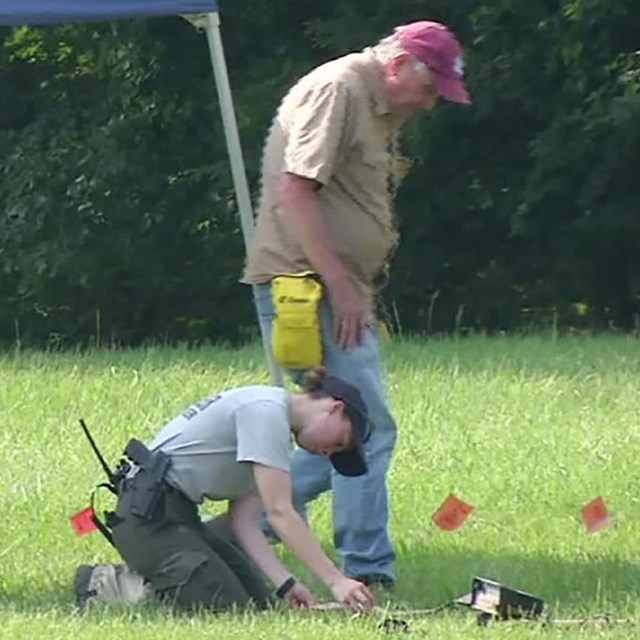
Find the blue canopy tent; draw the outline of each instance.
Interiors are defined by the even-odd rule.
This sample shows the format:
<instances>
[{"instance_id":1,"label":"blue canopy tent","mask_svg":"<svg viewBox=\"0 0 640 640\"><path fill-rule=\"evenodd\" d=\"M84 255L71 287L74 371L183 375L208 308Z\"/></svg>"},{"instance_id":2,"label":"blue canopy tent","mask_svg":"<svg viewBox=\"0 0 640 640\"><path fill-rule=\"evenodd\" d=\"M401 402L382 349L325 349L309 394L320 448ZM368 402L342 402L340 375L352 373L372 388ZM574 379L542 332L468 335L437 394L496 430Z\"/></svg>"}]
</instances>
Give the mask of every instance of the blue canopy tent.
<instances>
[{"instance_id":1,"label":"blue canopy tent","mask_svg":"<svg viewBox=\"0 0 640 640\"><path fill-rule=\"evenodd\" d=\"M253 218L250 196L222 43L217 0L0 0L0 26L53 24L68 22L91 21L175 15L184 17L197 28L206 32L209 49L221 111L234 186L244 240L246 248L253 235ZM262 338L268 365L274 382L283 385L282 373L271 357L271 350L263 333Z\"/></svg>"}]
</instances>

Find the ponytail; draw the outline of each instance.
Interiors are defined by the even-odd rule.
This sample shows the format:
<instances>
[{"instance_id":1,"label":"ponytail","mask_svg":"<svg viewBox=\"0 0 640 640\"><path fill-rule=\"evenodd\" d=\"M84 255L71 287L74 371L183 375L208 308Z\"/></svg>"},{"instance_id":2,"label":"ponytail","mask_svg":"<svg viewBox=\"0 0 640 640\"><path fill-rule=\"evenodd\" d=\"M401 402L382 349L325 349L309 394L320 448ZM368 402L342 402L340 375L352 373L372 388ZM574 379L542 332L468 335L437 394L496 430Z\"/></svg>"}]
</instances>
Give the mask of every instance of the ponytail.
<instances>
[{"instance_id":1,"label":"ponytail","mask_svg":"<svg viewBox=\"0 0 640 640\"><path fill-rule=\"evenodd\" d=\"M318 366L305 372L303 376L303 386L304 392L312 394L315 393L322 392L322 383L326 374L324 366Z\"/></svg>"}]
</instances>

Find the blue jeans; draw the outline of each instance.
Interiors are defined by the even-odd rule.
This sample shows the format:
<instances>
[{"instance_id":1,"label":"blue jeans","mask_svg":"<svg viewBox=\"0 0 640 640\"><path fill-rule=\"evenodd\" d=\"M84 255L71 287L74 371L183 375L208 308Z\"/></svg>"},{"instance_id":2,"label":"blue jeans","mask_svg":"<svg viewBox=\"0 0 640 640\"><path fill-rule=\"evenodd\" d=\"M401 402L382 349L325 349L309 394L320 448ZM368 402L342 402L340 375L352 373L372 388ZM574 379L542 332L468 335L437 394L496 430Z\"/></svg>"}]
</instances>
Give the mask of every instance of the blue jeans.
<instances>
[{"instance_id":1,"label":"blue jeans","mask_svg":"<svg viewBox=\"0 0 640 640\"><path fill-rule=\"evenodd\" d=\"M297 511L306 517L306 505L324 492L333 489L333 509L334 543L342 559L345 574L352 576L376 574L394 578L393 564L395 556L388 530L389 511L386 478L397 436L396 424L388 408L382 373L382 365L377 337L373 330L367 329L361 344L348 352L341 350L335 342L332 313L328 304L323 302L321 312L324 349L324 364L327 374L340 377L358 387L367 406L373 430L366 448L369 470L366 475L353 478L341 476L334 471L327 457L312 454L298 447L292 455L292 468L293 503ZM259 319L264 334L270 342L274 315L270 283L253 286L255 301Z\"/></svg>"}]
</instances>

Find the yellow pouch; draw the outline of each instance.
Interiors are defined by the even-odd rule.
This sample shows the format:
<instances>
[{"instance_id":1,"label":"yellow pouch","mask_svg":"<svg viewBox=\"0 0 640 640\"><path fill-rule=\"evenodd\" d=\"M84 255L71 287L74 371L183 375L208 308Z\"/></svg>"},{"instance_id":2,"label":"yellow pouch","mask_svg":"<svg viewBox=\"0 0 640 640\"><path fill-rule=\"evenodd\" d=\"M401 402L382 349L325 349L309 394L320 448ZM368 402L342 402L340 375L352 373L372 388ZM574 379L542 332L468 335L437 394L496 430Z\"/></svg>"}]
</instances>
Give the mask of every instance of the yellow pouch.
<instances>
[{"instance_id":1,"label":"yellow pouch","mask_svg":"<svg viewBox=\"0 0 640 640\"><path fill-rule=\"evenodd\" d=\"M313 271L304 271L298 273L281 275L274 278L272 282L272 296L275 309L275 317L273 325L272 348L274 357L280 365L287 368L306 369L320 365L323 359L322 338L319 315L319 307L324 289Z\"/></svg>"}]
</instances>

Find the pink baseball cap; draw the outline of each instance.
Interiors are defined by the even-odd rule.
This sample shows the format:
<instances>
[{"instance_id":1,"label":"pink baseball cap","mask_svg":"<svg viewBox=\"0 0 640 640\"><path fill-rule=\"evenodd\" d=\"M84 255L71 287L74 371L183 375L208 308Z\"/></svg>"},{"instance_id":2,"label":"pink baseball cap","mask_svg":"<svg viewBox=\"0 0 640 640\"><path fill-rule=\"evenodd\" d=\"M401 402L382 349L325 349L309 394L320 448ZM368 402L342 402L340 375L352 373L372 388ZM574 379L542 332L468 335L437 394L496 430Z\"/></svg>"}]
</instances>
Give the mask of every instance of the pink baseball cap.
<instances>
[{"instance_id":1,"label":"pink baseball cap","mask_svg":"<svg viewBox=\"0 0 640 640\"><path fill-rule=\"evenodd\" d=\"M395 31L403 48L417 59L426 64L433 75L436 86L441 96L447 100L459 103L470 104L471 98L464 82L463 67L463 50L455 35L443 24L432 21L419 21L396 27Z\"/></svg>"}]
</instances>

